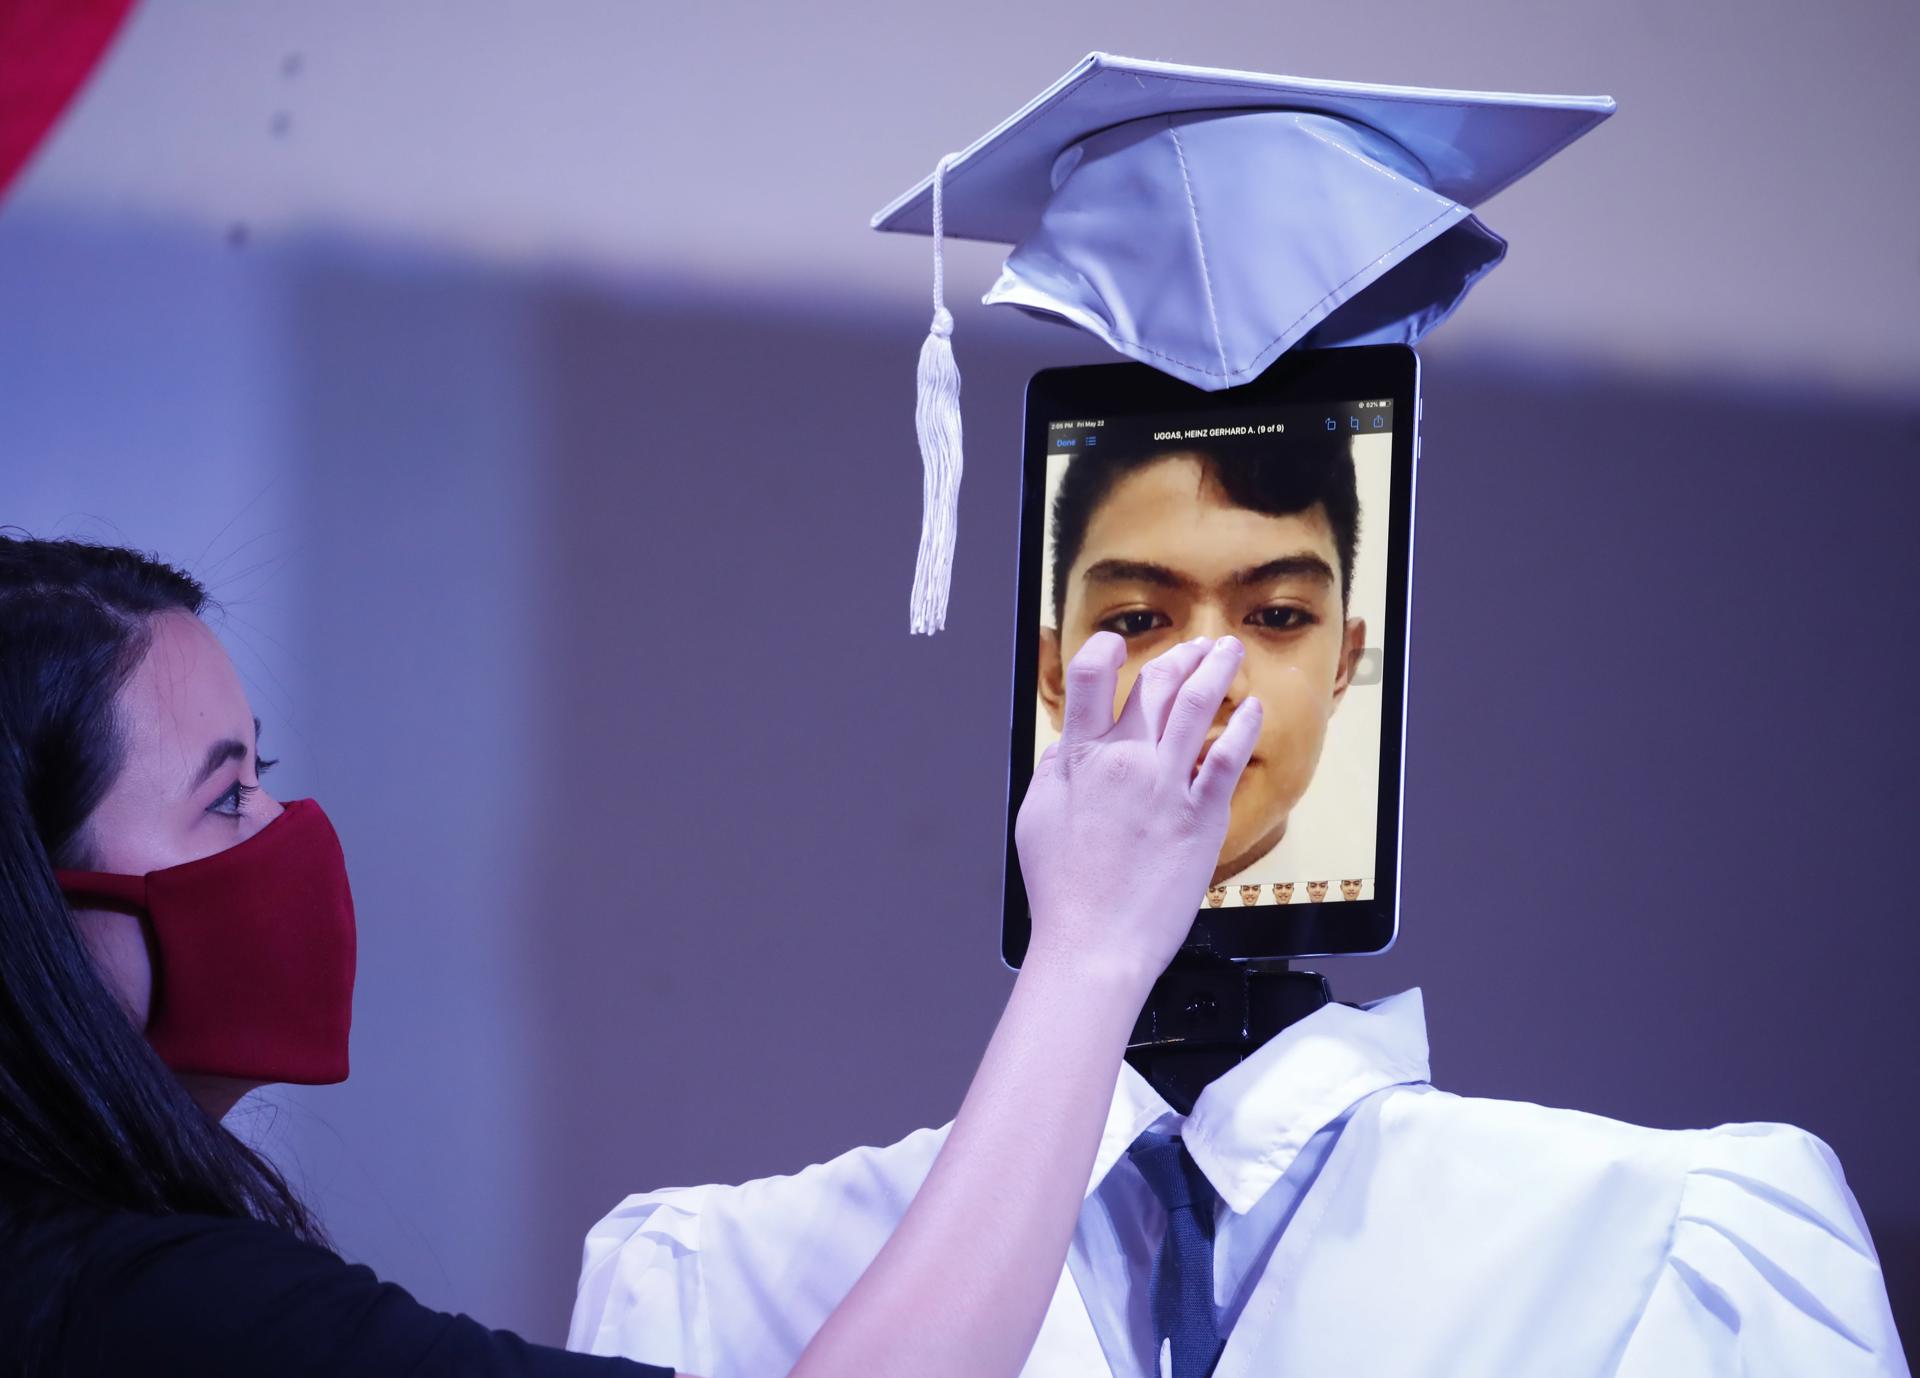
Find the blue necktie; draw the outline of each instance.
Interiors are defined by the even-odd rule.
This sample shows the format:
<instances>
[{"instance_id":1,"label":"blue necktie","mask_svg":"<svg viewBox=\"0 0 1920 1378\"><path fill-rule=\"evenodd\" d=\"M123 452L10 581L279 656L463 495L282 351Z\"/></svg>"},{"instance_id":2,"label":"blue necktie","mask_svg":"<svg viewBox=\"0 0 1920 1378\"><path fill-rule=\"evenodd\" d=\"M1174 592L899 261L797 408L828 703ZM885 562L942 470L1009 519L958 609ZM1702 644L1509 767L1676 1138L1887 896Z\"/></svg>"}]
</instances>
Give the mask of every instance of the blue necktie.
<instances>
[{"instance_id":1,"label":"blue necktie","mask_svg":"<svg viewBox=\"0 0 1920 1378\"><path fill-rule=\"evenodd\" d=\"M1149 1131L1130 1146L1128 1156L1166 1210L1168 1218L1166 1233L1153 1267L1149 1293L1157 1346L1171 1341L1172 1378L1209 1378L1224 1346L1216 1321L1213 1290L1213 1252L1216 1193L1178 1137Z\"/></svg>"}]
</instances>

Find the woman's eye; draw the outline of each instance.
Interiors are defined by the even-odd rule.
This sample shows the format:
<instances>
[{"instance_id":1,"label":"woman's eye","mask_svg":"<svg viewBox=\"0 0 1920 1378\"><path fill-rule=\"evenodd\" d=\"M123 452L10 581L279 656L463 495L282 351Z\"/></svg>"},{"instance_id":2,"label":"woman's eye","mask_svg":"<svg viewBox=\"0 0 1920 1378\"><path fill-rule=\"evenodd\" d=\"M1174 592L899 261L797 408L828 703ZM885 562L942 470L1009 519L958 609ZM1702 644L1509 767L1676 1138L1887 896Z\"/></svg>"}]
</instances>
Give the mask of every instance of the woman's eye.
<instances>
[{"instance_id":1,"label":"woman's eye","mask_svg":"<svg viewBox=\"0 0 1920 1378\"><path fill-rule=\"evenodd\" d=\"M1129 639L1163 627L1171 626L1171 621L1163 614L1149 609L1140 609L1118 613L1102 621L1097 629L1113 631Z\"/></svg>"},{"instance_id":2,"label":"woman's eye","mask_svg":"<svg viewBox=\"0 0 1920 1378\"><path fill-rule=\"evenodd\" d=\"M232 818L240 818L244 812L247 799L258 790L259 786L250 786L236 780L233 785L221 794L209 807L208 811Z\"/></svg>"},{"instance_id":3,"label":"woman's eye","mask_svg":"<svg viewBox=\"0 0 1920 1378\"><path fill-rule=\"evenodd\" d=\"M1266 630L1291 631L1312 624L1315 620L1311 614L1300 608L1288 605L1276 605L1259 609L1248 618L1248 623Z\"/></svg>"}]
</instances>

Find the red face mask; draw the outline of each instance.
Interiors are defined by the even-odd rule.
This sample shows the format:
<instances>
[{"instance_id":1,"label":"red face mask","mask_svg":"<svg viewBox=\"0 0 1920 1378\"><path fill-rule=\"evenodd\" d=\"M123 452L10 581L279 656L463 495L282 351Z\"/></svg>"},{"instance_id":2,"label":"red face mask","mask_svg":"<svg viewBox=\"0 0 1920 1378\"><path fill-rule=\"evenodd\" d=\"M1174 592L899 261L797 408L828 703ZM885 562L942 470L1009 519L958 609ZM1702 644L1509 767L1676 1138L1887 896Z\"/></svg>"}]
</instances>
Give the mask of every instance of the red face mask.
<instances>
[{"instance_id":1,"label":"red face mask","mask_svg":"<svg viewBox=\"0 0 1920 1378\"><path fill-rule=\"evenodd\" d=\"M342 850L332 826L316 802L300 799L245 842L210 856L140 876L59 870L56 878L71 904L122 910L142 918L154 967L154 993L146 1037L172 1070L266 1082L325 1084L346 1080L356 942L353 906Z\"/></svg>"}]
</instances>

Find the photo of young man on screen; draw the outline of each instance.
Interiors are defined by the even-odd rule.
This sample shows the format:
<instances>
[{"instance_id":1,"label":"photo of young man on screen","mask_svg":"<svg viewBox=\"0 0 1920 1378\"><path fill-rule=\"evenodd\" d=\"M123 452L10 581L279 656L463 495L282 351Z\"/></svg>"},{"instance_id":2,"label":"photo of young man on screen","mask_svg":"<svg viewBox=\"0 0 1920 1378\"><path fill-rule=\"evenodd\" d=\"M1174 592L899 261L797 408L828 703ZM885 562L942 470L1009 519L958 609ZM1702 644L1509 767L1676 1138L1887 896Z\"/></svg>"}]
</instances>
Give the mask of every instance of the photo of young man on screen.
<instances>
[{"instance_id":1,"label":"photo of young man on screen","mask_svg":"<svg viewBox=\"0 0 1920 1378\"><path fill-rule=\"evenodd\" d=\"M1230 827L1212 882L1244 904L1286 902L1277 886L1266 901L1259 883L1319 880L1331 874L1303 856L1279 863L1291 816L1315 778L1330 722L1345 698L1367 643L1367 621L1350 607L1362 516L1352 447L1343 435L1320 440L1182 443L1080 456L1055 469L1047 536L1052 625L1040 630L1038 689L1047 739L1058 733L1064 705L1064 666L1095 631L1112 630L1127 640L1129 657L1120 675L1116 712L1142 666L1162 649L1195 636L1237 635L1248 652L1215 727L1216 735L1242 697L1257 696L1266 708L1261 738L1233 799ZM1371 808L1352 825L1371 837Z\"/></svg>"}]
</instances>

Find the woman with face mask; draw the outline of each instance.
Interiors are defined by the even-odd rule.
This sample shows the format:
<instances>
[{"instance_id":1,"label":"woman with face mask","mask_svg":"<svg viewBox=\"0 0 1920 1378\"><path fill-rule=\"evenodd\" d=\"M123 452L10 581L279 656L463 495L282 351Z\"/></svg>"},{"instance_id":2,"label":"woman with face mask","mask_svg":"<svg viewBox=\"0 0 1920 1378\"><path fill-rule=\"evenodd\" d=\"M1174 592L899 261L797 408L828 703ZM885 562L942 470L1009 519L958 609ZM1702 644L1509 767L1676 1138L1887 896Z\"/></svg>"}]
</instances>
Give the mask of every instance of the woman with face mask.
<instances>
[{"instance_id":1,"label":"woman with face mask","mask_svg":"<svg viewBox=\"0 0 1920 1378\"><path fill-rule=\"evenodd\" d=\"M269 1163L224 1129L220 1119L247 1090L272 1082L329 1083L346 1078L356 924L340 842L316 802L278 802L263 787L255 721L230 661L201 618L205 592L181 572L130 550L0 537L0 1374L106 1375L565 1375L666 1373L640 1364L551 1350L429 1308L330 1251L322 1228ZM1068 670L1064 738L1038 769L1016 832L1035 924L1028 958L939 1159L892 1240L800 1359L795 1375L1012 1375L1020 1369L1058 1279L1132 1021L1149 988L1186 933L1224 837L1232 793L1259 731L1259 705L1248 699L1204 760L1201 747L1240 661L1232 639L1176 646L1147 668L1117 720L1111 708L1124 646L1110 633L1090 640Z\"/></svg>"}]
</instances>

